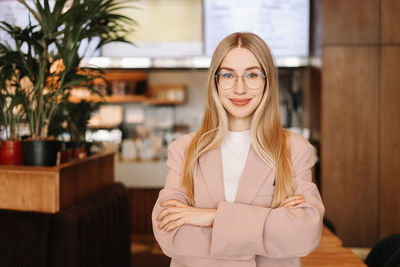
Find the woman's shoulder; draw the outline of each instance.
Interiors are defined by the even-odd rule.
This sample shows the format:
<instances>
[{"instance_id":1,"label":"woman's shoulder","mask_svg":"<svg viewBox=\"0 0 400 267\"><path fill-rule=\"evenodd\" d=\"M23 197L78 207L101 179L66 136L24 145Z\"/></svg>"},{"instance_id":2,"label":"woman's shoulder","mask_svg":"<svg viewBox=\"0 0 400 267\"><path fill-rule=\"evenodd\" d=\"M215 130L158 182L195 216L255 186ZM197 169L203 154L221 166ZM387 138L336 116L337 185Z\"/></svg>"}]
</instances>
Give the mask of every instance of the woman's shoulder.
<instances>
[{"instance_id":1,"label":"woman's shoulder","mask_svg":"<svg viewBox=\"0 0 400 267\"><path fill-rule=\"evenodd\" d=\"M185 134L179 137L172 142L170 144L168 148L173 151L182 155L184 155L191 141L196 133L197 132L193 132L191 133Z\"/></svg>"},{"instance_id":2,"label":"woman's shoulder","mask_svg":"<svg viewBox=\"0 0 400 267\"><path fill-rule=\"evenodd\" d=\"M312 149L313 149L313 147L309 141L306 138L299 134L288 130L287 131L289 135L289 150L291 155L293 156L300 153L303 153Z\"/></svg>"},{"instance_id":3,"label":"woman's shoulder","mask_svg":"<svg viewBox=\"0 0 400 267\"><path fill-rule=\"evenodd\" d=\"M289 131L288 130L289 136L289 150L291 159L293 166L293 171L295 175L300 171L303 170L304 166L312 166L315 162L315 152L314 148L311 144L306 138L299 134Z\"/></svg>"}]
</instances>

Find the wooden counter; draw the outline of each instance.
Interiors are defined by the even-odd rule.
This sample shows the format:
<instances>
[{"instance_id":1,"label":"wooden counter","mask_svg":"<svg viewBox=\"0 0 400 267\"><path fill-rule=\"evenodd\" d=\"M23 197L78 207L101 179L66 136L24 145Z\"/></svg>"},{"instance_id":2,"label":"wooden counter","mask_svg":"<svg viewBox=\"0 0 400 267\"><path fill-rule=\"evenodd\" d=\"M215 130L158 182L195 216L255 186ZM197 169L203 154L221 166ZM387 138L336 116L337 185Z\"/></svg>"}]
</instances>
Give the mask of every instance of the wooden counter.
<instances>
[{"instance_id":1,"label":"wooden counter","mask_svg":"<svg viewBox=\"0 0 400 267\"><path fill-rule=\"evenodd\" d=\"M324 226L323 230L320 246L309 255L301 259L302 265L304 267L333 266L346 266L353 267L366 266L361 259L354 254L351 250L342 246L342 241L335 235Z\"/></svg>"},{"instance_id":2,"label":"wooden counter","mask_svg":"<svg viewBox=\"0 0 400 267\"><path fill-rule=\"evenodd\" d=\"M114 152L104 152L79 160L75 160L58 166L50 167L20 166L4 165L0 165L0 209L8 209L54 213L102 187L110 184L114 182Z\"/></svg>"}]
</instances>

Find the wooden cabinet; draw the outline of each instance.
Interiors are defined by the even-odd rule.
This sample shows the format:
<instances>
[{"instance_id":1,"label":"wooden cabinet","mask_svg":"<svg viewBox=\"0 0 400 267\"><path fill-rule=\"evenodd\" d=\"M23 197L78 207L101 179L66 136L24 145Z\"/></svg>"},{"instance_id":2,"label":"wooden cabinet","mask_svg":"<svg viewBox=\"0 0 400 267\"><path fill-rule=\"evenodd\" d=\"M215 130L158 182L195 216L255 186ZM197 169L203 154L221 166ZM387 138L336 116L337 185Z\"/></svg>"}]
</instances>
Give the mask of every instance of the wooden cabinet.
<instances>
[{"instance_id":1,"label":"wooden cabinet","mask_svg":"<svg viewBox=\"0 0 400 267\"><path fill-rule=\"evenodd\" d=\"M379 170L380 168L379 205L380 214L379 223L380 238L396 232L400 232L400 196L399 192L400 184L400 122L400 94L398 78L400 71L400 46L381 47L381 65L380 76L381 74L380 110L379 145L380 151Z\"/></svg>"},{"instance_id":2,"label":"wooden cabinet","mask_svg":"<svg viewBox=\"0 0 400 267\"><path fill-rule=\"evenodd\" d=\"M366 247L374 245L378 240L390 234L400 232L400 197L397 191L400 186L399 174L400 170L400 127L398 122L400 117L400 90L398 90L398 74L400 70L400 35L397 15L400 11L400 4L395 0L380 0L350 1L322 0L323 35L322 101L321 106L322 119L321 154L321 191L326 210L326 215L335 225L339 236L343 241L345 246L359 246Z\"/></svg>"},{"instance_id":3,"label":"wooden cabinet","mask_svg":"<svg viewBox=\"0 0 400 267\"><path fill-rule=\"evenodd\" d=\"M381 0L381 12L382 16L381 23L381 43L400 43L400 17L398 14L400 10L400 1L396 0Z\"/></svg>"},{"instance_id":4,"label":"wooden cabinet","mask_svg":"<svg viewBox=\"0 0 400 267\"><path fill-rule=\"evenodd\" d=\"M114 182L114 153L108 152L100 153L84 159L72 161L59 166L49 167L16 166L8 165L0 165L0 209L7 209L54 213L68 206L101 188Z\"/></svg>"},{"instance_id":5,"label":"wooden cabinet","mask_svg":"<svg viewBox=\"0 0 400 267\"><path fill-rule=\"evenodd\" d=\"M377 240L378 232L376 225L378 217L378 187L378 112L379 100L378 96L379 80L379 49L374 47L325 47L323 52L322 115L321 161L321 179L323 200L326 206L326 217L333 221L337 228L338 234L344 241L346 245L373 244Z\"/></svg>"},{"instance_id":6,"label":"wooden cabinet","mask_svg":"<svg viewBox=\"0 0 400 267\"><path fill-rule=\"evenodd\" d=\"M380 0L365 0L361 1L337 0L321 0L323 11L322 17L323 27L323 44L349 44L372 43L379 43L379 8Z\"/></svg>"}]
</instances>

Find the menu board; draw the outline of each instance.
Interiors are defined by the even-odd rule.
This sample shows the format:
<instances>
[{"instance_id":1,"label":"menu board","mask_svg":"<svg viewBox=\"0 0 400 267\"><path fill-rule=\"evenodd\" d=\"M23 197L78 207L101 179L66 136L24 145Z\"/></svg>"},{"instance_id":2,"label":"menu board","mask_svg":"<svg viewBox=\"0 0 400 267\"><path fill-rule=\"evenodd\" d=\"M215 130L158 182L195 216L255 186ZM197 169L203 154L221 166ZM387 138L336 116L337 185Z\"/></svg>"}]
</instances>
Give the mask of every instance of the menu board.
<instances>
[{"instance_id":1,"label":"menu board","mask_svg":"<svg viewBox=\"0 0 400 267\"><path fill-rule=\"evenodd\" d=\"M205 55L211 56L217 45L223 38L231 33L240 31L245 32L252 32L258 35L265 40L270 47L275 57L296 56L308 56L309 48L309 22L310 4L308 0L225 0L203 0L204 20L204 35Z\"/></svg>"}]
</instances>

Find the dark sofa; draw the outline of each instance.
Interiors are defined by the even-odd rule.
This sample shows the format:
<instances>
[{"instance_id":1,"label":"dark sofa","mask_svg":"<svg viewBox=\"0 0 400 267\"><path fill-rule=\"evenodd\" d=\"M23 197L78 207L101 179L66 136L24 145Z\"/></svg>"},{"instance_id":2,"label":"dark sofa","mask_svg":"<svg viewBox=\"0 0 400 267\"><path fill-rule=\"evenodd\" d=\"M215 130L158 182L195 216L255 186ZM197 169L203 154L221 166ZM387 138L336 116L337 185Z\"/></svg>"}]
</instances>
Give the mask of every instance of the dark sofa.
<instances>
[{"instance_id":1,"label":"dark sofa","mask_svg":"<svg viewBox=\"0 0 400 267\"><path fill-rule=\"evenodd\" d=\"M130 267L130 232L128 192L122 184L116 183L99 190L86 198L63 210L53 214L7 210L0 210L0 266L12 267L16 266L21 267L48 267L52 266L63 267L87 267L91 266L102 267Z\"/></svg>"}]
</instances>

